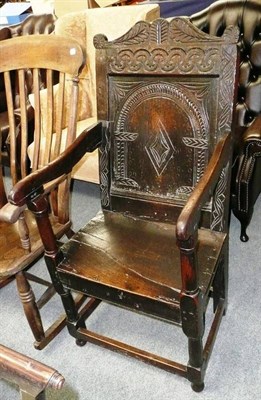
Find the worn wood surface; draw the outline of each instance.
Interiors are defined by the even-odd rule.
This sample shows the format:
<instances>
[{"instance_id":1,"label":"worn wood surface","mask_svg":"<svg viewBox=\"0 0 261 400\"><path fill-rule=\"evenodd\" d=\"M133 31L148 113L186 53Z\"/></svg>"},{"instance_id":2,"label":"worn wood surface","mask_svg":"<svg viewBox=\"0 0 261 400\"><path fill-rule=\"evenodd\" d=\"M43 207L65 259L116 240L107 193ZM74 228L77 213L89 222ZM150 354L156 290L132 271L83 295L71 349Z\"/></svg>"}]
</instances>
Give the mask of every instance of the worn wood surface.
<instances>
[{"instance_id":1,"label":"worn wood surface","mask_svg":"<svg viewBox=\"0 0 261 400\"><path fill-rule=\"evenodd\" d=\"M168 305L170 309L179 307L179 300L182 287L179 252L177 250L175 230L176 226L172 224L146 221L109 212L105 214L101 213L77 233L73 237L68 244L64 245L62 249L65 257L58 270L65 285L70 284L74 277L80 277L82 281L80 285L86 294L93 296L100 296L105 299L119 304L132 306L136 302L137 312L147 308L142 301L131 300L140 297L144 300L149 299L162 304L158 308ZM222 233L199 229L198 263L203 266L200 272L199 284L203 295L207 293L215 272L215 268L226 235ZM173 309L167 317L173 320ZM111 293L113 287L116 292Z\"/></svg>"}]
</instances>

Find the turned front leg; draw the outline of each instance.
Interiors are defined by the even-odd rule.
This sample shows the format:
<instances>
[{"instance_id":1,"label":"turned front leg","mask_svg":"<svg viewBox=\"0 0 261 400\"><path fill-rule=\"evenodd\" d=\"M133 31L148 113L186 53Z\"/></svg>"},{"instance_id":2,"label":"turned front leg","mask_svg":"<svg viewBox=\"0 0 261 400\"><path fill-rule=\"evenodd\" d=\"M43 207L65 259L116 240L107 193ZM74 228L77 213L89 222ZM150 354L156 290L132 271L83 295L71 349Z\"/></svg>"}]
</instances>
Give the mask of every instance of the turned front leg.
<instances>
[{"instance_id":1,"label":"turned front leg","mask_svg":"<svg viewBox=\"0 0 261 400\"><path fill-rule=\"evenodd\" d=\"M180 297L180 303L182 324L182 328L188 339L189 362L188 363L188 378L192 383L192 387L195 391L199 391L203 390L204 386L203 380L204 376L204 372L201 368L203 364L203 345L202 340L205 326L203 304L201 291L199 287L198 267L196 250L197 242L197 236L196 234L185 241L179 241L178 244L180 249L182 284L182 289Z\"/></svg>"},{"instance_id":2,"label":"turned front leg","mask_svg":"<svg viewBox=\"0 0 261 400\"><path fill-rule=\"evenodd\" d=\"M73 324L77 324L79 317L78 311L76 307L75 302L71 293L69 290L65 289L59 277L57 270L58 265L63 259L63 253L58 247L56 238L53 231L49 217L49 204L46 196L40 196L33 199L27 207L34 213L39 231L45 250L45 261L53 284L56 291L60 296L66 313L68 322ZM85 324L80 324L85 328Z\"/></svg>"},{"instance_id":3,"label":"turned front leg","mask_svg":"<svg viewBox=\"0 0 261 400\"><path fill-rule=\"evenodd\" d=\"M31 328L33 334L36 341L39 342L44 339L45 336L41 318L35 299L35 296L29 283L25 276L24 272L21 271L16 274L16 281L19 294L24 310L26 317Z\"/></svg>"}]
</instances>

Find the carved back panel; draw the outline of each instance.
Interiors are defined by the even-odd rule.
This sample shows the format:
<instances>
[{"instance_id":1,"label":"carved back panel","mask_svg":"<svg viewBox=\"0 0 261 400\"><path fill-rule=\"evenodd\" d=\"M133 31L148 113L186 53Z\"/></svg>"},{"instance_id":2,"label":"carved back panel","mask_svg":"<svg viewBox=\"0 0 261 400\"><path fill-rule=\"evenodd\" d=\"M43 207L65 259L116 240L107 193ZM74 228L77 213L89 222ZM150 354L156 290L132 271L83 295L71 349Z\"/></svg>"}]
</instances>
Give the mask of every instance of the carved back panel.
<instances>
[{"instance_id":1,"label":"carved back panel","mask_svg":"<svg viewBox=\"0 0 261 400\"><path fill-rule=\"evenodd\" d=\"M120 38L109 43L102 34L95 37L97 72L98 118L107 122L104 131L104 144L100 156L100 170L102 201L102 206L106 209L130 213L137 216L167 221L175 220L193 188L202 176L216 143L224 133L231 130L233 110L237 49L236 51L237 31L233 28L228 28L222 38L212 37L203 33L196 28L185 18L175 18L170 23L162 19L157 20L152 23L139 22L126 34ZM220 196L225 199L226 179L224 175L222 189L218 199L209 201L205 208L205 226L213 225L215 207L219 207L217 222L222 222L223 203L220 211Z\"/></svg>"}]
</instances>

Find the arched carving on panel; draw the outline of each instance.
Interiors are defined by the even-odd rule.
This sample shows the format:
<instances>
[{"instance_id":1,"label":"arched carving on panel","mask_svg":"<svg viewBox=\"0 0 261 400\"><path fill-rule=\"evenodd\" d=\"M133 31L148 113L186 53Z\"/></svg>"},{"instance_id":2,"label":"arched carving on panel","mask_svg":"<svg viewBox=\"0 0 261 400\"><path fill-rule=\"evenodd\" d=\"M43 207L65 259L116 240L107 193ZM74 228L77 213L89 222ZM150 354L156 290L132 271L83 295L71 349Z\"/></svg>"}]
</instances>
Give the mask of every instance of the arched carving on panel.
<instances>
[{"instance_id":1,"label":"arched carving on panel","mask_svg":"<svg viewBox=\"0 0 261 400\"><path fill-rule=\"evenodd\" d=\"M191 192L195 184L198 182L204 171L208 156L208 135L209 127L207 118L203 118L202 108L205 106L202 103L202 92L206 92L208 87L208 83L196 85L189 85L189 88L178 83L174 84L159 82L147 83L144 85L137 85L126 98L116 122L114 138L114 187L123 186L139 190L139 184L134 180L129 178L128 169L128 147L130 142L135 140L139 137L139 132L128 132L126 129L126 122L130 116L140 104L152 98L156 97L169 99L170 101L178 104L191 122L191 137L183 137L183 143L194 151L194 158L193 185L190 187L179 187L175 196L186 195ZM157 128L158 126L158 131L148 142L145 146L144 150L151 162L155 171L158 176L162 175L167 167L169 162L175 155L175 148L164 125L164 121L158 116ZM194 99L191 95L191 88L195 92ZM190 91L190 97L186 92Z\"/></svg>"}]
</instances>

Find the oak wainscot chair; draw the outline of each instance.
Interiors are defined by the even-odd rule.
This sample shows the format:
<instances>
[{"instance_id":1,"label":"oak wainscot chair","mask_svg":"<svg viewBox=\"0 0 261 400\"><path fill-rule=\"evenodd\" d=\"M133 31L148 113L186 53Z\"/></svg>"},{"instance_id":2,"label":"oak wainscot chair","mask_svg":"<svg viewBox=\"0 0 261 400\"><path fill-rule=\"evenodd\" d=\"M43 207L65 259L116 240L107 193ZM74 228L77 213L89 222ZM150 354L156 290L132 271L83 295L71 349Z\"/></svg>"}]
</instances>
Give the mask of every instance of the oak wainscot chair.
<instances>
[{"instance_id":1,"label":"oak wainscot chair","mask_svg":"<svg viewBox=\"0 0 261 400\"><path fill-rule=\"evenodd\" d=\"M61 315L48 329L44 331L40 310L51 298L56 293L52 284L28 269L44 252L43 246L34 216L25 205L21 207L14 206L7 201L7 194L8 186L15 184L28 175L34 176L38 168L42 168L54 158L58 156L60 152L74 140L77 116L78 81L77 75L84 62L84 56L81 48L76 41L55 36L47 35L29 35L21 37L4 40L0 44L0 73L3 73L7 103L9 123L10 149L10 175L0 169L0 276L2 280L15 277L19 293L25 313L35 339L35 347L41 349L49 343L60 331L65 325L65 314ZM69 238L72 234L69 210L69 195L70 177L65 174L57 180L50 183L44 189L50 200L50 218L56 239L60 239L65 233ZM34 117L34 145L33 164L29 165L27 153L28 141L28 116L27 111L29 104L25 81L30 69L32 76L33 97L31 101L35 108ZM20 105L19 118L17 118L13 93L11 89L11 75L17 74ZM29 281L34 281L46 287L46 289L37 300ZM42 125L43 116L48 119L44 131ZM42 98L42 87L45 87L45 102ZM59 81L54 94L54 79ZM71 104L65 103L71 97ZM61 129L68 124L68 130ZM20 135L16 135L18 128Z\"/></svg>"},{"instance_id":2,"label":"oak wainscot chair","mask_svg":"<svg viewBox=\"0 0 261 400\"><path fill-rule=\"evenodd\" d=\"M89 341L140 359L189 379L195 392L204 389L204 377L219 326L227 306L229 192L233 138L232 131L237 64L237 28L229 27L220 38L207 35L199 30L185 18L175 18L169 23L162 18L151 23L139 22L122 37L110 42L102 34L95 37L97 72L97 100L99 124L81 135L65 153L45 168L26 178L15 186L10 195L10 201L17 206L27 205L35 214L45 249L46 262L56 289L60 295L66 311L68 330L80 346ZM100 182L102 210L63 246L58 247L48 219L48 203L43 193L43 184L68 172L95 141L100 141ZM85 319L94 311L101 301L164 320L181 327L188 340L189 361L187 365L158 356L87 329ZM70 290L74 290L89 296L92 300L78 312ZM205 342L205 314L211 297L214 305L214 317Z\"/></svg>"}]
</instances>

